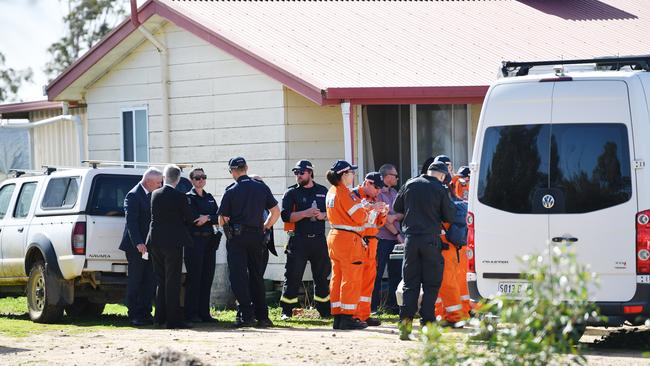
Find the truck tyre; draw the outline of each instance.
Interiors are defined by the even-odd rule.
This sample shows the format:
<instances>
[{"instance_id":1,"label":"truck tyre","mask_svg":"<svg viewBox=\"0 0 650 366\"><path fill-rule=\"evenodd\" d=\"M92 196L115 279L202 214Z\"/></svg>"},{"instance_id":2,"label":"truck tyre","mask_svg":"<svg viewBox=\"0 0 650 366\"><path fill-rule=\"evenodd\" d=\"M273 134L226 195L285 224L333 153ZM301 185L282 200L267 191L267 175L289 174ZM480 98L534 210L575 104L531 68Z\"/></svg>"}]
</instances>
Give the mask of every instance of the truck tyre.
<instances>
[{"instance_id":1,"label":"truck tyre","mask_svg":"<svg viewBox=\"0 0 650 366\"><path fill-rule=\"evenodd\" d=\"M30 269L27 287L27 302L30 319L37 323L53 323L61 319L63 312L63 307L58 305L53 305L49 304L49 295L47 289L49 282L53 280L46 270L44 262L39 260L34 263Z\"/></svg>"},{"instance_id":2,"label":"truck tyre","mask_svg":"<svg viewBox=\"0 0 650 366\"><path fill-rule=\"evenodd\" d=\"M91 302L86 298L75 298L74 303L65 307L65 311L68 316L80 317L84 317L91 318L100 316L103 312L105 305L104 303L95 303Z\"/></svg>"}]
</instances>

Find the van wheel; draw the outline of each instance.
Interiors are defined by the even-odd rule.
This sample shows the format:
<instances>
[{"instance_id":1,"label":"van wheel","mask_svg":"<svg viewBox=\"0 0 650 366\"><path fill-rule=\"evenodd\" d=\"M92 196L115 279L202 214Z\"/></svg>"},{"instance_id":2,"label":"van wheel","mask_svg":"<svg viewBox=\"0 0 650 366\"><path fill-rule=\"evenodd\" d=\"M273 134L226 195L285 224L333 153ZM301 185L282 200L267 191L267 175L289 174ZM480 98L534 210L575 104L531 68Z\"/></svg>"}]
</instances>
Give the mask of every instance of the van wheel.
<instances>
[{"instance_id":1,"label":"van wheel","mask_svg":"<svg viewBox=\"0 0 650 366\"><path fill-rule=\"evenodd\" d=\"M100 316L103 312L105 305L104 303L95 303L91 302L86 298L75 298L74 303L65 307L65 311L68 316L79 317L86 317L91 318Z\"/></svg>"},{"instance_id":2,"label":"van wheel","mask_svg":"<svg viewBox=\"0 0 650 366\"><path fill-rule=\"evenodd\" d=\"M29 275L27 286L27 299L29 315L31 320L38 323L53 323L61 319L63 312L63 307L49 304L49 296L47 290L47 284L53 280L46 272L44 261L37 261L32 266Z\"/></svg>"}]
</instances>

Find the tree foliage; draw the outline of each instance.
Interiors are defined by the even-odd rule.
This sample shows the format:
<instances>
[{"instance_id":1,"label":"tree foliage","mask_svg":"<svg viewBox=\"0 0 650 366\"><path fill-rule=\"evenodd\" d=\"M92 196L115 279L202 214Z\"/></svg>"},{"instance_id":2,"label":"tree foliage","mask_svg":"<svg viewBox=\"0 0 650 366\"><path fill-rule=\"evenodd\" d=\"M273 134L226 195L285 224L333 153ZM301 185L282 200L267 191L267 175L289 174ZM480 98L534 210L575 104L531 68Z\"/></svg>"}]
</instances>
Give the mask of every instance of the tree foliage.
<instances>
[{"instance_id":1,"label":"tree foliage","mask_svg":"<svg viewBox=\"0 0 650 366\"><path fill-rule=\"evenodd\" d=\"M0 102L9 101L17 101L17 93L23 83L32 81L32 76L33 74L31 68L18 70L5 66L5 56L0 51Z\"/></svg>"},{"instance_id":2,"label":"tree foliage","mask_svg":"<svg viewBox=\"0 0 650 366\"><path fill-rule=\"evenodd\" d=\"M46 65L44 71L51 81L113 29L123 18L128 0L62 0L67 1L69 12L63 19L66 27L63 37L49 47L48 51L51 55L51 59Z\"/></svg>"}]
</instances>

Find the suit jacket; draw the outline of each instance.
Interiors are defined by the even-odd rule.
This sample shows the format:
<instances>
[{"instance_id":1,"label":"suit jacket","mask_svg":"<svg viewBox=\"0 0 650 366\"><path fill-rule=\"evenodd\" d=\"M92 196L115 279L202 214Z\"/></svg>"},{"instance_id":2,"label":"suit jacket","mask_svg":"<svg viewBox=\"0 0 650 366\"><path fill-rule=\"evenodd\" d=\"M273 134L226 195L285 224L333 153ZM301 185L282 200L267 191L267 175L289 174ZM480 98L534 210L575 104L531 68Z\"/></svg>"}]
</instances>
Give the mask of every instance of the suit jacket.
<instances>
[{"instance_id":1,"label":"suit jacket","mask_svg":"<svg viewBox=\"0 0 650 366\"><path fill-rule=\"evenodd\" d=\"M135 249L137 244L144 244L149 229L151 218L151 204L150 200L141 184L139 183L127 193L124 202L124 206L126 217L126 224L122 240L118 249L125 251Z\"/></svg>"},{"instance_id":2,"label":"suit jacket","mask_svg":"<svg viewBox=\"0 0 650 366\"><path fill-rule=\"evenodd\" d=\"M193 225L193 221L198 217L194 215L189 204L186 195L169 186L166 185L152 192L151 207L151 222L146 244L149 246L166 247L187 246L192 246L193 242L188 230L188 225Z\"/></svg>"}]
</instances>

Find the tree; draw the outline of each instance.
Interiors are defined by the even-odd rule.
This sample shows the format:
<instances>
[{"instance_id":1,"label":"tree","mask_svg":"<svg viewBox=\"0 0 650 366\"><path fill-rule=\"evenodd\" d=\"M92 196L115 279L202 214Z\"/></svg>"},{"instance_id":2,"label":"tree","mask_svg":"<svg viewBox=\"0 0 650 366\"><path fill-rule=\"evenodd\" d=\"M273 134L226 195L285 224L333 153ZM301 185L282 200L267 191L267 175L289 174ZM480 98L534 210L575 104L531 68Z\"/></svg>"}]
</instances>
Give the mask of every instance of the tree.
<instances>
[{"instance_id":1,"label":"tree","mask_svg":"<svg viewBox=\"0 0 650 366\"><path fill-rule=\"evenodd\" d=\"M108 33L122 20L128 0L67 0L69 10L67 15L63 18L67 28L63 37L48 48L48 52L52 55L52 59L46 64L44 71L51 81L69 66L80 56L92 47Z\"/></svg>"},{"instance_id":2,"label":"tree","mask_svg":"<svg viewBox=\"0 0 650 366\"><path fill-rule=\"evenodd\" d=\"M31 68L18 70L5 66L5 56L0 51L0 102L9 101L17 101L17 93L21 85L25 82L31 82L33 74Z\"/></svg>"}]
</instances>

